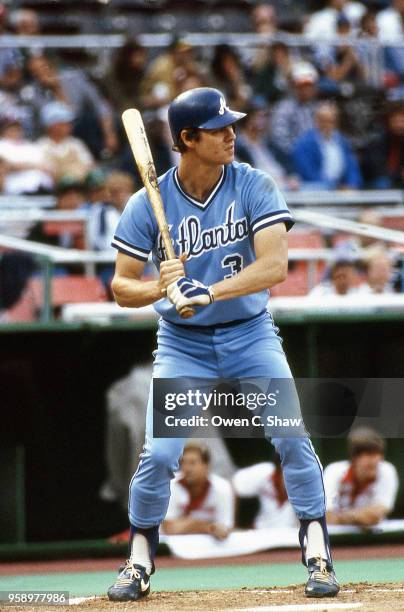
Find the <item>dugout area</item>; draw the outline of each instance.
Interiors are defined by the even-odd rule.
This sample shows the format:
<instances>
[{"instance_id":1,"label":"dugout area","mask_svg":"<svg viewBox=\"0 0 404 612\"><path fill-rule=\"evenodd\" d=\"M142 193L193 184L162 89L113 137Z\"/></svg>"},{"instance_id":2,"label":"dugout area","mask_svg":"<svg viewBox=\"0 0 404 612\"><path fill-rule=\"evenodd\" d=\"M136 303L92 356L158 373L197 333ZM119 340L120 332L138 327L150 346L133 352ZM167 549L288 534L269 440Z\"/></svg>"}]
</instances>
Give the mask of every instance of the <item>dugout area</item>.
<instances>
[{"instance_id":1,"label":"dugout area","mask_svg":"<svg viewBox=\"0 0 404 612\"><path fill-rule=\"evenodd\" d=\"M126 527L126 515L101 503L97 494L105 472L103 445L105 426L105 389L155 348L155 326L154 322L126 323L104 326L79 323L67 324L58 322L45 326L5 328L0 341L0 382L3 394L4 423L1 432L0 481L8 496L1 496L0 590L68 590L76 609L113 609L104 595L125 555L125 545L119 545L112 550L105 537ZM334 541L334 557L342 591L336 600L329 600L320 608L306 607L311 603L302 594L307 572L300 562L299 550L278 551L227 559L193 562L158 556L158 571L152 580L152 595L138 605L143 610L157 611L200 610L325 610L342 609L380 612L387 605L392 611L404 609L404 543L398 534L385 538L364 534L349 541ZM403 377L402 314L368 315L361 313L359 326L355 315L305 317L289 315L277 318L292 368L297 376ZM239 466L261 460L268 454L268 446L264 440L227 440L229 448ZM344 457L345 439L314 440L324 464ZM386 457L396 465L400 475L404 474L403 444L401 439L390 439ZM401 486L394 516L404 516L404 498ZM245 505L241 518L246 527L252 509ZM133 610L133 604L114 604L114 609ZM24 611L35 608L6 606L9 610Z\"/></svg>"},{"instance_id":2,"label":"dugout area","mask_svg":"<svg viewBox=\"0 0 404 612\"><path fill-rule=\"evenodd\" d=\"M117 324L108 327L82 323L8 327L0 335L0 387L2 391L2 408L0 486L8 494L0 498L0 559L31 557L29 550L39 549L39 555L57 556L57 542L66 542L72 556L77 541L80 556L89 541L105 538L126 528L126 513L112 504L99 501L98 490L105 476L104 436L105 432L105 390L155 348L155 322ZM347 314L330 319L325 315L310 318L290 315L277 318L294 375L300 377L403 377L404 345L402 334L403 313L397 312L382 316L361 314L359 326L356 316ZM226 440L236 463L241 466L260 461L269 456L266 440L234 440ZM314 439L317 451L324 465L345 457L345 439ZM404 451L402 439L389 439L387 459L395 464L402 481L404 472ZM404 517L404 491L401 485L393 517ZM247 503L240 517L241 526L247 526L252 510Z\"/></svg>"}]
</instances>

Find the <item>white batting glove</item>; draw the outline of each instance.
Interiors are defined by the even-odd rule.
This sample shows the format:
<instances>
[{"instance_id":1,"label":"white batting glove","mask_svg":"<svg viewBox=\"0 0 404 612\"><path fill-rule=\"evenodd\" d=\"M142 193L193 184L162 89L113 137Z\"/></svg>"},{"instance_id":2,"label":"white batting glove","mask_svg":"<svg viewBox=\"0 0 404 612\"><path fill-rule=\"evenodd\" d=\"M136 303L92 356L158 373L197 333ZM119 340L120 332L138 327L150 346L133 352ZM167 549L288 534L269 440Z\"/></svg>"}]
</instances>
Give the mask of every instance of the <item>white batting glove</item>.
<instances>
[{"instance_id":1,"label":"white batting glove","mask_svg":"<svg viewBox=\"0 0 404 612\"><path fill-rule=\"evenodd\" d=\"M189 306L206 306L210 304L214 301L214 296L211 288L198 281L188 277L181 277L170 284L167 288L167 295L170 301L175 305L178 312Z\"/></svg>"}]
</instances>

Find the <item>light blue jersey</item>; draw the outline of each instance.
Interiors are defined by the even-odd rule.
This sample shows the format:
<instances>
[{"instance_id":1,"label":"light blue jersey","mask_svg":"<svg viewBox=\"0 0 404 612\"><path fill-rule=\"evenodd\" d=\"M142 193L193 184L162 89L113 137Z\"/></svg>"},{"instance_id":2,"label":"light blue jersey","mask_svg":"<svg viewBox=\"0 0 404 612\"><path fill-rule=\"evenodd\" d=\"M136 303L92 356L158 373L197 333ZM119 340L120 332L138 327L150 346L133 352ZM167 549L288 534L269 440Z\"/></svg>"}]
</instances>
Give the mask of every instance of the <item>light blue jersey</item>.
<instances>
[{"instance_id":1,"label":"light blue jersey","mask_svg":"<svg viewBox=\"0 0 404 612\"><path fill-rule=\"evenodd\" d=\"M245 164L234 162L223 168L222 176L207 199L203 203L188 195L180 185L177 168L173 168L158 179L176 255L187 252L186 274L208 286L238 273L245 267L255 261L253 238L255 233L269 226L283 221L289 230L294 222L283 197L273 180L268 175ZM165 258L160 233L144 188L131 197L120 219L112 245L123 253L146 262L150 253L158 270L161 261ZM155 310L167 321L178 324L207 326L247 319L257 315L266 309L269 295L267 289L254 294L214 303L208 307L196 308L196 315L191 319L184 320L166 297L154 303Z\"/></svg>"}]
</instances>

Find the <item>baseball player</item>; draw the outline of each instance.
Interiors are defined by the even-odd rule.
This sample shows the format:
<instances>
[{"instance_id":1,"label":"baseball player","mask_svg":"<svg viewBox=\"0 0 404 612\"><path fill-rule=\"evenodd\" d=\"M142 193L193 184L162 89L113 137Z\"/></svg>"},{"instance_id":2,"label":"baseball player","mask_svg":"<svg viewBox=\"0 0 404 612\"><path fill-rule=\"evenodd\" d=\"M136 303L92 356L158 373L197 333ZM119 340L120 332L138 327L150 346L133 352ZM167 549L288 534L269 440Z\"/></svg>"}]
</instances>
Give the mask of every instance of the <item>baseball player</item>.
<instances>
[{"instance_id":1,"label":"baseball player","mask_svg":"<svg viewBox=\"0 0 404 612\"><path fill-rule=\"evenodd\" d=\"M259 529L283 527L296 527L297 523L297 518L287 496L280 465L269 462L263 462L243 468L237 471L232 480L233 487L237 495L242 498L247 497L257 496L259 500L259 510L254 522L254 528Z\"/></svg>"},{"instance_id":2,"label":"baseball player","mask_svg":"<svg viewBox=\"0 0 404 612\"><path fill-rule=\"evenodd\" d=\"M191 534L208 534L220 540L225 539L229 534L234 526L235 498L230 482L214 473L210 469L211 455L208 447L199 443L191 442L185 446L180 464L181 470L171 484L171 494L170 501L163 525L164 532L168 535Z\"/></svg>"},{"instance_id":3,"label":"baseball player","mask_svg":"<svg viewBox=\"0 0 404 612\"><path fill-rule=\"evenodd\" d=\"M271 316L267 311L268 290L287 277L287 231L294 223L279 189L270 177L248 165L234 162L235 123L245 115L229 109L221 92L211 88L196 88L181 94L170 104L168 117L175 148L181 155L179 164L158 179L178 260L165 261L159 233L144 188L132 196L123 213L112 244L118 251L115 276L112 285L116 301L122 306L141 307L152 303L159 314L158 345L153 371L153 378L174 378L186 376L209 379L276 378L293 379ZM108 594L110 600L119 601L137 600L148 594L158 540L159 526L165 517L170 497L170 481L176 472L184 444L184 438L153 438L153 395L151 391L147 410L146 439L139 466L130 483L129 516L131 531L129 558ZM325 499L321 466L308 437L279 437L271 440L280 456L289 499L300 521L300 538L303 562L307 565L309 576L305 591L309 597L335 596L339 590L331 559L325 516ZM151 251L160 275L158 280L142 281L141 274ZM196 312L192 318L182 319L179 313L185 306L194 308Z\"/></svg>"},{"instance_id":4,"label":"baseball player","mask_svg":"<svg viewBox=\"0 0 404 612\"><path fill-rule=\"evenodd\" d=\"M399 483L397 471L393 464L384 460L385 442L377 432L368 427L360 427L351 431L348 437L348 444L350 460L338 461L327 466L324 471L324 483L328 502L327 515L329 523L344 525L357 525L365 528L376 525L392 511L394 506Z\"/></svg>"}]
</instances>

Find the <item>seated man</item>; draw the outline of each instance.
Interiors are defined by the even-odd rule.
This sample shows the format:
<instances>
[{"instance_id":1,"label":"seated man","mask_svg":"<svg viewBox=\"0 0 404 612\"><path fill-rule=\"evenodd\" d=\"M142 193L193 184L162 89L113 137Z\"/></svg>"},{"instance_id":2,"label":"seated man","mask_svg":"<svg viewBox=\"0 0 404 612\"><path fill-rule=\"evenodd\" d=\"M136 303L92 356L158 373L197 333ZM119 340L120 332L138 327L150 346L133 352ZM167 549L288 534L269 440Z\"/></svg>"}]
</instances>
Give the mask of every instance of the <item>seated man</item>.
<instances>
[{"instance_id":1,"label":"seated man","mask_svg":"<svg viewBox=\"0 0 404 612\"><path fill-rule=\"evenodd\" d=\"M392 258L387 251L381 249L377 252L375 252L365 261L366 273L366 282L361 285L358 290L360 294L367 295L393 293L394 291L393 282L394 278Z\"/></svg>"},{"instance_id":2,"label":"seated man","mask_svg":"<svg viewBox=\"0 0 404 612\"><path fill-rule=\"evenodd\" d=\"M291 505L288 500L283 478L281 467L279 461L275 464L270 462L264 462L257 464L238 470L233 479L233 486L238 497L248 497L257 496L259 499L259 510L254 522L254 527L258 529L272 527L298 527L298 521Z\"/></svg>"},{"instance_id":3,"label":"seated man","mask_svg":"<svg viewBox=\"0 0 404 612\"><path fill-rule=\"evenodd\" d=\"M324 483L328 504L327 520L331 524L346 524L367 527L375 525L387 516L392 510L395 502L398 486L398 478L396 469L391 463L384 461L385 442L375 431L367 427L361 427L352 431L348 437L350 461L341 461L330 464L324 471Z\"/></svg>"},{"instance_id":4,"label":"seated man","mask_svg":"<svg viewBox=\"0 0 404 612\"><path fill-rule=\"evenodd\" d=\"M210 463L210 454L207 448L195 442L191 442L185 447L180 463L181 471L171 485L171 496L166 518L163 523L164 533L168 535L189 534L209 534L220 540L226 539L234 525L234 497L230 483L226 480L214 474L209 473Z\"/></svg>"},{"instance_id":5,"label":"seated man","mask_svg":"<svg viewBox=\"0 0 404 612\"><path fill-rule=\"evenodd\" d=\"M295 141L292 148L292 157L295 170L307 188L335 190L333 189L359 189L362 185L362 178L357 158L349 142L338 129L339 117L339 111L337 105L332 102L322 102L317 107L314 118L315 126L302 133Z\"/></svg>"},{"instance_id":6,"label":"seated man","mask_svg":"<svg viewBox=\"0 0 404 612\"><path fill-rule=\"evenodd\" d=\"M348 259L342 259L340 260L336 260L332 265L326 279L317 285L310 291L310 295L318 297L333 295L344 296L354 294L358 292L357 286L359 280L356 262Z\"/></svg>"}]
</instances>

